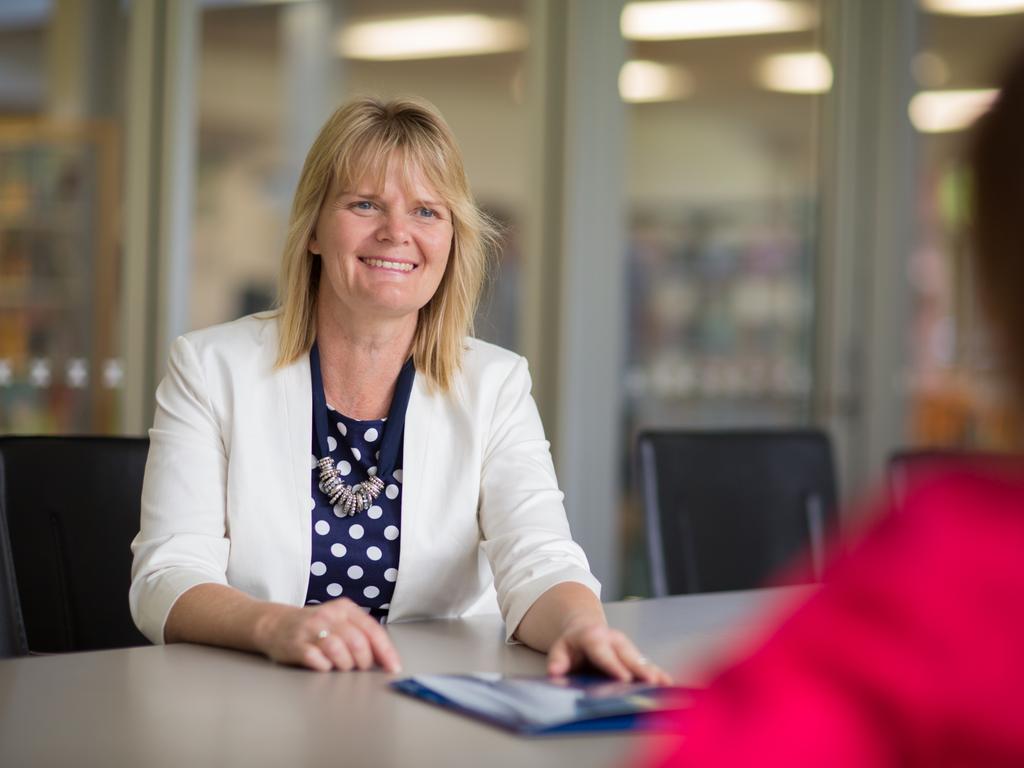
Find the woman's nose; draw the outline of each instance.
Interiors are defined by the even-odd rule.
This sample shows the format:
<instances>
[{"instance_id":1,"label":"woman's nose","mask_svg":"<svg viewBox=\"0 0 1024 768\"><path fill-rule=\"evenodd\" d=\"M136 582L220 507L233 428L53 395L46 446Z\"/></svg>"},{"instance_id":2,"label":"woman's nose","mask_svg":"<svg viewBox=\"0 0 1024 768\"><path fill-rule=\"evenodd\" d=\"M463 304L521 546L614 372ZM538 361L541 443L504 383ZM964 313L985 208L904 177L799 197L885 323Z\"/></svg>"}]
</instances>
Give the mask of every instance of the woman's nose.
<instances>
[{"instance_id":1,"label":"woman's nose","mask_svg":"<svg viewBox=\"0 0 1024 768\"><path fill-rule=\"evenodd\" d=\"M382 218L381 224L378 230L377 235L378 240L382 242L386 241L398 244L407 242L408 238L404 217L399 214L393 213L387 213Z\"/></svg>"}]
</instances>

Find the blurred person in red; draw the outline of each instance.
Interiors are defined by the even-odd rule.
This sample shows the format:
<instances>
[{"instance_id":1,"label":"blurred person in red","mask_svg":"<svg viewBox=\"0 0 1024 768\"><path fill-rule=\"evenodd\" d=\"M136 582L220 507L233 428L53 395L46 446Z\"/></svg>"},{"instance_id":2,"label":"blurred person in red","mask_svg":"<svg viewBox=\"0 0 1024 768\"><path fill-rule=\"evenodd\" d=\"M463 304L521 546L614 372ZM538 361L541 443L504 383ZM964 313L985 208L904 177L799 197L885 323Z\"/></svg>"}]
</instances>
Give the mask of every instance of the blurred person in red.
<instances>
[{"instance_id":1,"label":"blurred person in red","mask_svg":"<svg viewBox=\"0 0 1024 768\"><path fill-rule=\"evenodd\" d=\"M830 567L825 585L776 627L751 655L722 672L675 723L677 736L649 745L645 760L651 766L863 767L914 766L1024 766L1024 475L1018 462L1008 461L999 468L975 466L950 469L918 483ZM1016 59L992 108L977 122L971 144L973 259L983 300L1019 406L1024 406L1024 173L1024 51Z\"/></svg>"}]
</instances>

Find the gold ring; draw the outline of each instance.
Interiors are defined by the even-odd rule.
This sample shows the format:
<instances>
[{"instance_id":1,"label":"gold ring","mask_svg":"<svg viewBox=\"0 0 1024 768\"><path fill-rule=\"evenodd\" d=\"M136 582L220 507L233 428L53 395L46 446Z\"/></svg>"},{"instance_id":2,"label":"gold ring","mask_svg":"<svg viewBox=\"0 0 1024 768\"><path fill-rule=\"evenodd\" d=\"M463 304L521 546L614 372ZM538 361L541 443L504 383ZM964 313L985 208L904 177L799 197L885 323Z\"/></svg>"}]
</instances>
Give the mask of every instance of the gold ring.
<instances>
[{"instance_id":1,"label":"gold ring","mask_svg":"<svg viewBox=\"0 0 1024 768\"><path fill-rule=\"evenodd\" d=\"M331 634L329 629L321 629L317 634L317 640L323 640L327 638Z\"/></svg>"}]
</instances>

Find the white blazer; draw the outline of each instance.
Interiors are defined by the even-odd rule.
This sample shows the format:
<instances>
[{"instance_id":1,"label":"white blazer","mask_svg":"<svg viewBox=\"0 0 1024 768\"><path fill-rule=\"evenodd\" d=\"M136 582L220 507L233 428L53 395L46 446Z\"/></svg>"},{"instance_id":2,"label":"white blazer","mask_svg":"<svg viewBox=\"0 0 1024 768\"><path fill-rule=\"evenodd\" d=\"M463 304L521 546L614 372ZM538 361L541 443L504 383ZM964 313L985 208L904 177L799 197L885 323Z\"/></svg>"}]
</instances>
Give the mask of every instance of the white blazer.
<instances>
[{"instance_id":1,"label":"white blazer","mask_svg":"<svg viewBox=\"0 0 1024 768\"><path fill-rule=\"evenodd\" d=\"M135 537L130 606L136 624L151 641L161 643L167 615L180 594L200 583L228 584L256 598L303 606L311 567L311 487L312 395L308 355L283 369L273 369L279 343L277 318L261 314L188 334L172 344L167 374L156 392L157 407L143 486L140 533ZM423 377L417 375L409 401L404 439L399 571L388 621L463 616L500 610L510 637L535 599L556 583L575 580L601 593L581 548L572 541L549 450L535 404L525 359L493 345L468 338L462 369L449 393L429 392Z\"/></svg>"}]
</instances>

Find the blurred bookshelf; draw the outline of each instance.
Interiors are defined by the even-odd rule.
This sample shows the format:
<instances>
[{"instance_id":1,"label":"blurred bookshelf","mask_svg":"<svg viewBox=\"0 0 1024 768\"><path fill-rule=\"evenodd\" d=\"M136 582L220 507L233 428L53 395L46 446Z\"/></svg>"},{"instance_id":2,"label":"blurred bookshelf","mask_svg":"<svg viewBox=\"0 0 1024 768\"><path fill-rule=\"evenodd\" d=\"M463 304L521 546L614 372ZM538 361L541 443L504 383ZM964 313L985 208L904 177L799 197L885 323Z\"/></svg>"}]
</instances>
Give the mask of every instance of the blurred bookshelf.
<instances>
[{"instance_id":1,"label":"blurred bookshelf","mask_svg":"<svg viewBox=\"0 0 1024 768\"><path fill-rule=\"evenodd\" d=\"M102 121L58 122L38 120L0 120L0 434L101 434L118 432L122 365L119 356L119 320L120 294L118 133L114 124Z\"/></svg>"},{"instance_id":2,"label":"blurred bookshelf","mask_svg":"<svg viewBox=\"0 0 1024 768\"><path fill-rule=\"evenodd\" d=\"M634 212L628 264L629 324L625 386L627 398L641 411L652 408L651 418L638 417L640 422L663 424L668 410L678 413L678 426L727 426L729 421L742 424L767 421L789 424L806 419L811 390L814 294L814 267L811 237L814 211L810 202L769 200L684 208L676 211L647 208Z\"/></svg>"}]
</instances>

